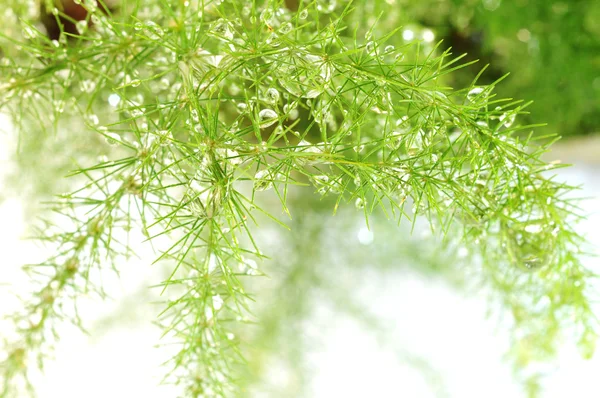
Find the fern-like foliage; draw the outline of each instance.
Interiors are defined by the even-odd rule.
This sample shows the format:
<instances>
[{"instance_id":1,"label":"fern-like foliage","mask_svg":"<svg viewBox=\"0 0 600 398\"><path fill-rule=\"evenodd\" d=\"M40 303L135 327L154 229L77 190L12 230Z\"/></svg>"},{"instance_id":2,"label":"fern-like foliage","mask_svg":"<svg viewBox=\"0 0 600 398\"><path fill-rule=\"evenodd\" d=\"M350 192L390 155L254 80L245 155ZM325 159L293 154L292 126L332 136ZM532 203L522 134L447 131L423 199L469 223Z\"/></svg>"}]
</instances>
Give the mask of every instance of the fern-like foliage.
<instances>
[{"instance_id":1,"label":"fern-like foliage","mask_svg":"<svg viewBox=\"0 0 600 398\"><path fill-rule=\"evenodd\" d=\"M570 194L574 188L555 180L550 171L562 165L540 160L554 138L531 135L533 126L518 124L527 103L495 97L495 84L453 88L446 86L447 75L465 65L449 51L440 51L431 31L379 25L367 2L318 1L150 1L124 0L115 7L99 7L96 1L74 1L86 10L84 20L73 20L58 3L48 0L43 4L60 27L70 18L78 32L65 32L52 41L37 22L39 6L9 0L1 38L0 107L11 115L20 136L61 134L84 137L88 148L77 153L68 148L56 154L72 162L69 193L57 195L49 203L36 237L52 247L53 256L25 268L41 286L15 316L15 335L6 341L6 355L0 368L0 397L24 396L30 368L41 367L57 337L55 323L69 321L79 325L77 297L92 292L103 298L102 273L118 273L132 253L132 241L142 241L172 272L159 287L165 300L157 321L164 330L164 343L178 343L178 351L167 365L165 380L180 385L186 396L235 396L239 367L244 365L244 342L233 332L254 321L249 304L260 295L247 289L249 277L260 277L263 254L254 236L258 218L269 217L285 231L289 195L292 189L308 189L331 199L334 214L341 206L354 206L368 219L376 211L399 223L425 219L433 232L467 251L483 281L493 287L494 297L512 312L515 325L514 360L520 370L552 356L561 331L573 328L589 356L597 334L597 322L590 308L587 286L593 275L580 264L581 239L572 227L580 212ZM266 195L278 198L281 207L266 207L260 203Z\"/></svg>"}]
</instances>

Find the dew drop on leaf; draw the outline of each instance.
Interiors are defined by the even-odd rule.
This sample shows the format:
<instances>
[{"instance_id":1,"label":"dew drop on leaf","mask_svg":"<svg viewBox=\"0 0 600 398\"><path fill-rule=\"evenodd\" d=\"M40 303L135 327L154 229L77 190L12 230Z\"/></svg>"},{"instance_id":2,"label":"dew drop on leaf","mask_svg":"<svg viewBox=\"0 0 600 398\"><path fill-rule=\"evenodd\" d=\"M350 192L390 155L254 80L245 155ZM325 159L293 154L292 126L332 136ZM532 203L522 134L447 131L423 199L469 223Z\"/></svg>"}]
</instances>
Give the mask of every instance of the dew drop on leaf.
<instances>
[{"instance_id":1,"label":"dew drop on leaf","mask_svg":"<svg viewBox=\"0 0 600 398\"><path fill-rule=\"evenodd\" d=\"M119 135L115 133L107 132L108 133L104 133L106 142L110 145L113 146L118 144L120 140L120 136Z\"/></svg>"},{"instance_id":2,"label":"dew drop on leaf","mask_svg":"<svg viewBox=\"0 0 600 398\"><path fill-rule=\"evenodd\" d=\"M219 39L229 41L233 40L234 35L233 30L229 22L223 19L219 19L213 23L211 27L209 32L215 37Z\"/></svg>"},{"instance_id":3,"label":"dew drop on leaf","mask_svg":"<svg viewBox=\"0 0 600 398\"><path fill-rule=\"evenodd\" d=\"M549 225L544 224L544 220L534 220L523 224L519 224L515 226L509 227L508 234L507 248L516 263L527 269L536 269L547 265L551 260L552 253L555 252L555 244L556 238L551 232Z\"/></svg>"},{"instance_id":4,"label":"dew drop on leaf","mask_svg":"<svg viewBox=\"0 0 600 398\"><path fill-rule=\"evenodd\" d=\"M279 29L279 30L282 34L286 34L291 32L293 29L293 27L291 23L289 22L287 22L283 24L282 25Z\"/></svg>"},{"instance_id":5,"label":"dew drop on leaf","mask_svg":"<svg viewBox=\"0 0 600 398\"><path fill-rule=\"evenodd\" d=\"M474 87L469 91L467 95L467 99L472 102L475 102L480 95L484 92L484 88L482 87Z\"/></svg>"},{"instance_id":6,"label":"dew drop on leaf","mask_svg":"<svg viewBox=\"0 0 600 398\"><path fill-rule=\"evenodd\" d=\"M269 88L266 93L267 100L271 103L276 103L279 101L280 95L278 90L274 88Z\"/></svg>"},{"instance_id":7,"label":"dew drop on leaf","mask_svg":"<svg viewBox=\"0 0 600 398\"><path fill-rule=\"evenodd\" d=\"M248 111L248 107L247 103L243 102L238 102L236 105L237 110L242 114L247 112Z\"/></svg>"},{"instance_id":8,"label":"dew drop on leaf","mask_svg":"<svg viewBox=\"0 0 600 398\"><path fill-rule=\"evenodd\" d=\"M365 201L361 198L357 198L355 202L355 207L360 210L360 209L364 209L365 205Z\"/></svg>"},{"instance_id":9,"label":"dew drop on leaf","mask_svg":"<svg viewBox=\"0 0 600 398\"><path fill-rule=\"evenodd\" d=\"M273 110L268 108L260 111L258 116L259 116L260 127L265 128L270 126L277 122L278 114Z\"/></svg>"},{"instance_id":10,"label":"dew drop on leaf","mask_svg":"<svg viewBox=\"0 0 600 398\"><path fill-rule=\"evenodd\" d=\"M371 41L370 41L366 44L365 49L367 52L368 53L373 55L375 52L376 46L375 42Z\"/></svg>"},{"instance_id":11,"label":"dew drop on leaf","mask_svg":"<svg viewBox=\"0 0 600 398\"><path fill-rule=\"evenodd\" d=\"M79 34L83 34L87 31L88 25L87 21L85 20L79 20L81 21L77 21L75 25L77 30Z\"/></svg>"},{"instance_id":12,"label":"dew drop on leaf","mask_svg":"<svg viewBox=\"0 0 600 398\"><path fill-rule=\"evenodd\" d=\"M514 122L515 122L516 116L514 113L505 113L500 116L500 120L504 125L504 126L508 128L511 127Z\"/></svg>"},{"instance_id":13,"label":"dew drop on leaf","mask_svg":"<svg viewBox=\"0 0 600 398\"><path fill-rule=\"evenodd\" d=\"M260 170L255 174L254 181L254 191L264 191L272 188L273 184L272 176L268 170Z\"/></svg>"}]
</instances>

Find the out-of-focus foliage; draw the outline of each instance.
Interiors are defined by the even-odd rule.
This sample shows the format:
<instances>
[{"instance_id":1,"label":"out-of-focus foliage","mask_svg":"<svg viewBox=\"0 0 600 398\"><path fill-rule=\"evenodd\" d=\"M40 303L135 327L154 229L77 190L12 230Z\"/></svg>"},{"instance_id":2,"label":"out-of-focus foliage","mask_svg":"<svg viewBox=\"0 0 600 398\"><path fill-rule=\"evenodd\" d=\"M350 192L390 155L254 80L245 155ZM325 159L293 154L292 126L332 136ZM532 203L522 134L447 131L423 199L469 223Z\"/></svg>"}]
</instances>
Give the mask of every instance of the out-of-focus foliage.
<instances>
[{"instance_id":1,"label":"out-of-focus foliage","mask_svg":"<svg viewBox=\"0 0 600 398\"><path fill-rule=\"evenodd\" d=\"M482 76L482 81L490 81L506 73L512 74L498 90L499 96L530 99L534 101L530 109L532 120L547 122L546 130L562 135L594 133L600 130L600 2L594 0L572 1L538 0L429 0L416 2L408 0L388 0L392 7L398 7L407 22L419 21L422 25L431 27L438 37L444 39L444 45L453 47L455 56L467 51L470 57L490 64L490 70ZM480 65L451 76L458 86L471 80Z\"/></svg>"}]
</instances>

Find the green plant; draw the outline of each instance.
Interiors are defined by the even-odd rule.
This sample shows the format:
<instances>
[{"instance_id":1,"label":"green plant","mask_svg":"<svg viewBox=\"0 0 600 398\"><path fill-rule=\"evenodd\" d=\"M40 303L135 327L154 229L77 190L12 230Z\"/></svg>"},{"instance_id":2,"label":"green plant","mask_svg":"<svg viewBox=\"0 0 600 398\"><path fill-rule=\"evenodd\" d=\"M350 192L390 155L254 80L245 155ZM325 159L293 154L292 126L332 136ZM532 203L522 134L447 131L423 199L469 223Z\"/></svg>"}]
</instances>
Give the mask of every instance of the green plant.
<instances>
[{"instance_id":1,"label":"green plant","mask_svg":"<svg viewBox=\"0 0 600 398\"><path fill-rule=\"evenodd\" d=\"M21 139L56 134L65 145L81 136L87 144L81 153L72 153L69 192L51 200L36 237L52 246L54 255L25 269L42 285L15 315L16 339L6 342L6 357L2 363L3 398L23 393L30 366L41 366L56 337L54 323L65 320L80 325L76 304L78 295L93 292L103 298L100 274L118 271L132 254L132 242L143 241L156 252L156 261L170 265L171 274L159 287L166 300L158 319L166 339L181 344L169 367L165 380L181 385L189 396L227 396L235 390L246 347L234 333L252 321L250 277L262 275L260 263L266 257L254 239L258 219L268 218L285 229L289 198L298 189L311 189L328 200L334 213L342 206L355 206L368 221L374 210L414 226L418 217L428 221L431 231L446 238L445 243L466 248L503 305L512 311L515 324L515 362L519 370L553 355L561 330L573 329L587 355L591 355L598 330L586 289L593 275L579 263L581 239L571 227L579 212L570 186L556 181L550 171L563 165L543 162L540 157L555 138L532 136L533 125L518 124L527 104L495 97L496 83L454 89L447 86L448 75L467 65L434 42L432 34L413 28L411 37L400 29L378 24L370 2L342 3L322 0L295 4L278 1L123 1L117 11L101 12L95 1L82 1L88 13L84 21L72 21L80 34L65 33L51 41L34 22L38 16L27 6L11 0L3 21L0 106L12 116ZM70 18L49 0L45 6L57 18ZM278 198L281 207L264 206L266 195ZM535 375L528 379L532 395L535 391Z\"/></svg>"}]
</instances>

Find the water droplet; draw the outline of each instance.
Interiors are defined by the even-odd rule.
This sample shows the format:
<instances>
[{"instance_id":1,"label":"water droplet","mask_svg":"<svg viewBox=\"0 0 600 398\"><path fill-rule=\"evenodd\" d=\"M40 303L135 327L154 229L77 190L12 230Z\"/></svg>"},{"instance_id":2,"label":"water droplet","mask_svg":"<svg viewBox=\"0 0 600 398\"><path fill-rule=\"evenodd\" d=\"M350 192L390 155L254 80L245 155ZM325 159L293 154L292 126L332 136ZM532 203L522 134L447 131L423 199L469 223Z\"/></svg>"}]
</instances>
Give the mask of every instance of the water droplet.
<instances>
[{"instance_id":1,"label":"water droplet","mask_svg":"<svg viewBox=\"0 0 600 398\"><path fill-rule=\"evenodd\" d=\"M274 88L269 88L266 93L267 101L274 104L278 102L280 97L280 94L278 90Z\"/></svg>"},{"instance_id":2,"label":"water droplet","mask_svg":"<svg viewBox=\"0 0 600 398\"><path fill-rule=\"evenodd\" d=\"M112 94L108 96L108 104L111 106L116 107L121 101L121 97L118 95L120 94Z\"/></svg>"},{"instance_id":3,"label":"water droplet","mask_svg":"<svg viewBox=\"0 0 600 398\"><path fill-rule=\"evenodd\" d=\"M261 128L265 128L270 126L277 122L278 115L274 110L267 108L260 111L258 117L259 115L259 124Z\"/></svg>"},{"instance_id":4,"label":"water droplet","mask_svg":"<svg viewBox=\"0 0 600 398\"><path fill-rule=\"evenodd\" d=\"M283 107L283 113L287 115L288 119L293 120L297 119L299 115L299 112L297 108L295 103L291 103L293 104L285 104Z\"/></svg>"},{"instance_id":5,"label":"water droplet","mask_svg":"<svg viewBox=\"0 0 600 398\"><path fill-rule=\"evenodd\" d=\"M329 181L329 177L326 175L317 175L312 177L314 179L316 183L321 184L327 184Z\"/></svg>"},{"instance_id":6,"label":"water droplet","mask_svg":"<svg viewBox=\"0 0 600 398\"><path fill-rule=\"evenodd\" d=\"M516 114L512 113L505 113L500 116L500 122L502 122L503 123L505 127L509 128L512 126L516 119Z\"/></svg>"},{"instance_id":7,"label":"water droplet","mask_svg":"<svg viewBox=\"0 0 600 398\"><path fill-rule=\"evenodd\" d=\"M478 98L485 91L484 87L474 87L469 91L467 95L467 99L472 102L475 102Z\"/></svg>"},{"instance_id":8,"label":"water droplet","mask_svg":"<svg viewBox=\"0 0 600 398\"><path fill-rule=\"evenodd\" d=\"M213 23L210 29L209 33L212 33L212 35L222 40L230 41L233 40L234 35L232 27L229 22L223 19L219 19Z\"/></svg>"},{"instance_id":9,"label":"water droplet","mask_svg":"<svg viewBox=\"0 0 600 398\"><path fill-rule=\"evenodd\" d=\"M75 25L77 30L80 35L84 34L87 30L88 28L88 24L86 20L78 20Z\"/></svg>"},{"instance_id":10,"label":"water droplet","mask_svg":"<svg viewBox=\"0 0 600 398\"><path fill-rule=\"evenodd\" d=\"M370 41L366 44L365 49L367 52L368 53L372 55L375 54L376 47L376 43L372 41Z\"/></svg>"},{"instance_id":11,"label":"water droplet","mask_svg":"<svg viewBox=\"0 0 600 398\"><path fill-rule=\"evenodd\" d=\"M106 142L110 145L113 146L117 145L120 141L121 137L118 134L110 132L106 132L105 134L104 132Z\"/></svg>"},{"instance_id":12,"label":"water droplet","mask_svg":"<svg viewBox=\"0 0 600 398\"><path fill-rule=\"evenodd\" d=\"M165 146L169 144L173 139L172 132L169 130L159 130L155 132L159 138L159 142L161 146Z\"/></svg>"},{"instance_id":13,"label":"water droplet","mask_svg":"<svg viewBox=\"0 0 600 398\"><path fill-rule=\"evenodd\" d=\"M273 13L273 12L271 9L267 8L262 11L259 17L259 19L265 23L265 24L272 25Z\"/></svg>"},{"instance_id":14,"label":"water droplet","mask_svg":"<svg viewBox=\"0 0 600 398\"><path fill-rule=\"evenodd\" d=\"M360 209L364 209L365 205L366 205L365 201L361 198L357 198L355 202L355 207L360 210Z\"/></svg>"},{"instance_id":15,"label":"water droplet","mask_svg":"<svg viewBox=\"0 0 600 398\"><path fill-rule=\"evenodd\" d=\"M391 45L387 45L384 49L384 53L387 54L389 54L393 52L394 50L395 52L395 46Z\"/></svg>"},{"instance_id":16,"label":"water droplet","mask_svg":"<svg viewBox=\"0 0 600 398\"><path fill-rule=\"evenodd\" d=\"M317 192L322 195L324 195L331 191L334 184L331 184L328 176L326 175L317 175L312 177L314 182L314 186L317 188Z\"/></svg>"},{"instance_id":17,"label":"water droplet","mask_svg":"<svg viewBox=\"0 0 600 398\"><path fill-rule=\"evenodd\" d=\"M130 84L133 87L138 87L141 83L142 82L138 79L135 79L131 81Z\"/></svg>"},{"instance_id":18,"label":"water droplet","mask_svg":"<svg viewBox=\"0 0 600 398\"><path fill-rule=\"evenodd\" d=\"M506 241L509 252L516 263L528 269L538 268L546 265L551 262L553 254L555 250L554 246L556 238L553 234L549 233L548 227L544 225L545 220L534 220L523 224L518 224L513 226L507 230L509 239Z\"/></svg>"},{"instance_id":19,"label":"water droplet","mask_svg":"<svg viewBox=\"0 0 600 398\"><path fill-rule=\"evenodd\" d=\"M269 189L273 187L273 178L271 174L268 170L260 170L255 174L254 181L254 191L264 191Z\"/></svg>"},{"instance_id":20,"label":"water droplet","mask_svg":"<svg viewBox=\"0 0 600 398\"><path fill-rule=\"evenodd\" d=\"M38 33L36 30L31 27L27 25L26 24L23 28L24 37L28 39L32 39L35 38Z\"/></svg>"},{"instance_id":21,"label":"water droplet","mask_svg":"<svg viewBox=\"0 0 600 398\"><path fill-rule=\"evenodd\" d=\"M282 24L279 30L282 34L286 34L291 32L293 29L293 25L289 22L285 22L287 23Z\"/></svg>"},{"instance_id":22,"label":"water droplet","mask_svg":"<svg viewBox=\"0 0 600 398\"><path fill-rule=\"evenodd\" d=\"M309 10L305 9L301 11L298 16L299 18L300 19L305 20L308 16L308 11Z\"/></svg>"},{"instance_id":23,"label":"water droplet","mask_svg":"<svg viewBox=\"0 0 600 398\"><path fill-rule=\"evenodd\" d=\"M236 107L241 114L243 114L247 112L248 110L248 104L244 102L238 102L236 105Z\"/></svg>"}]
</instances>

